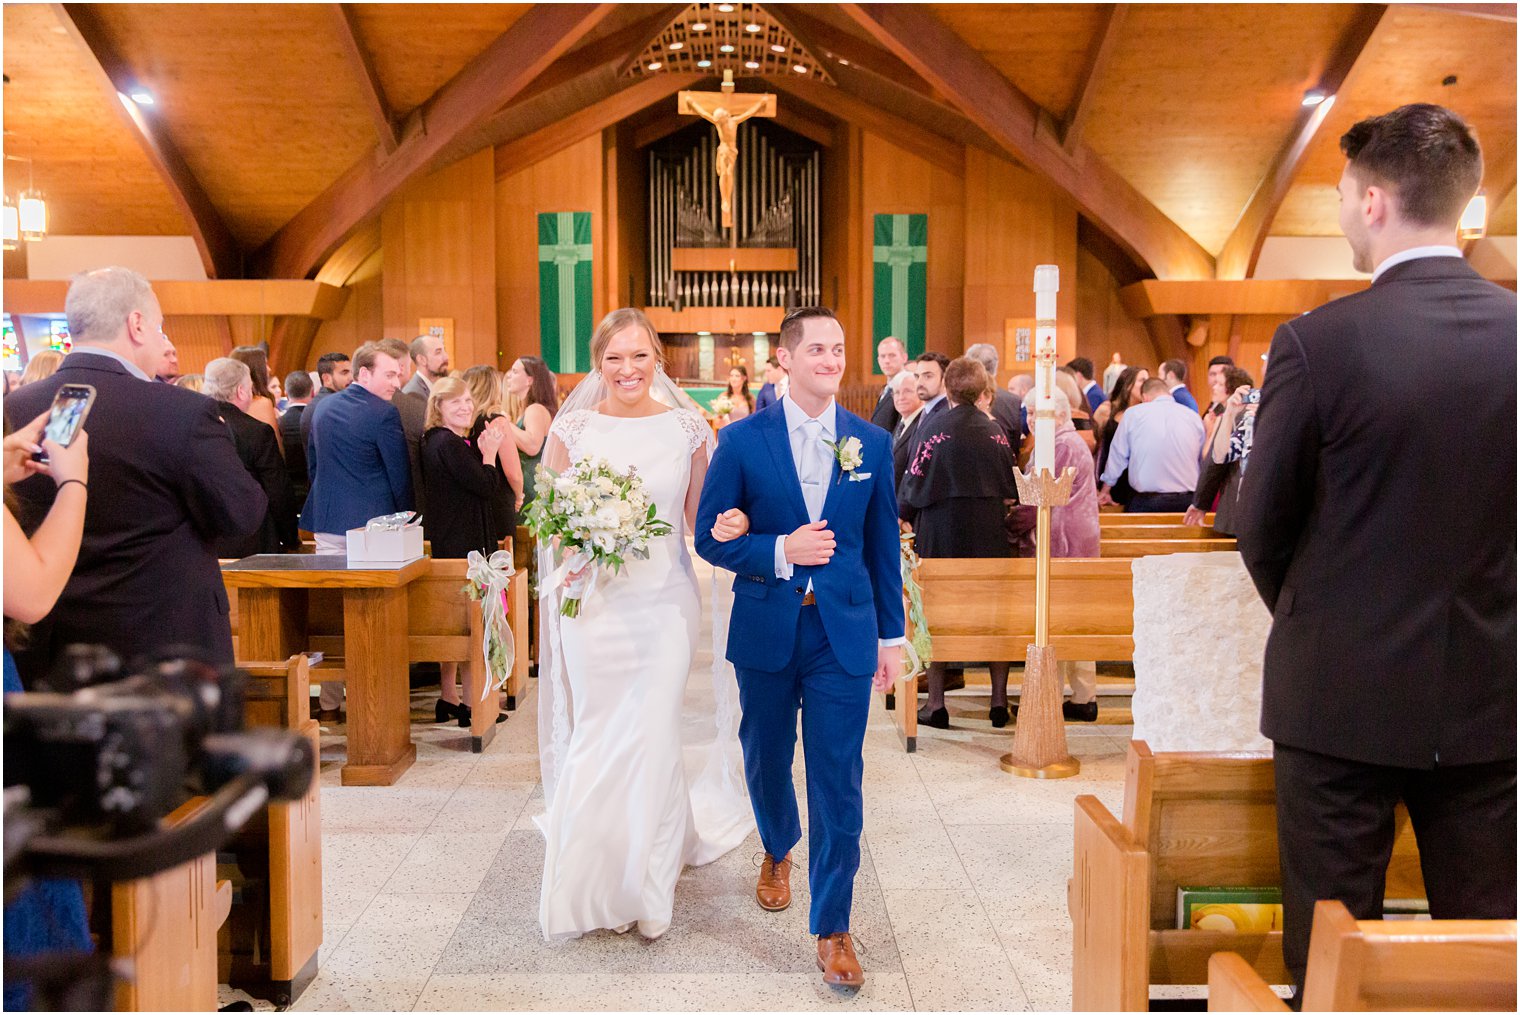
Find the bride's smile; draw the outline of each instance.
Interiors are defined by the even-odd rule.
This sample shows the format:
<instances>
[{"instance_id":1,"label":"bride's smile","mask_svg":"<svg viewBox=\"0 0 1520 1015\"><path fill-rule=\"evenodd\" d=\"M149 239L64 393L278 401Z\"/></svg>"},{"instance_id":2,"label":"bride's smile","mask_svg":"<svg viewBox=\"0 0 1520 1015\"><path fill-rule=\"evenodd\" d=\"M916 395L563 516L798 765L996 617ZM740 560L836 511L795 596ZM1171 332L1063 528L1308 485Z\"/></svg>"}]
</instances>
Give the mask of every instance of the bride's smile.
<instances>
[{"instance_id":1,"label":"bride's smile","mask_svg":"<svg viewBox=\"0 0 1520 1015\"><path fill-rule=\"evenodd\" d=\"M649 393L652 376L657 368L659 356L645 329L637 324L631 324L612 334L597 365L610 394L605 410L614 415L631 416L651 415L664 409Z\"/></svg>"}]
</instances>

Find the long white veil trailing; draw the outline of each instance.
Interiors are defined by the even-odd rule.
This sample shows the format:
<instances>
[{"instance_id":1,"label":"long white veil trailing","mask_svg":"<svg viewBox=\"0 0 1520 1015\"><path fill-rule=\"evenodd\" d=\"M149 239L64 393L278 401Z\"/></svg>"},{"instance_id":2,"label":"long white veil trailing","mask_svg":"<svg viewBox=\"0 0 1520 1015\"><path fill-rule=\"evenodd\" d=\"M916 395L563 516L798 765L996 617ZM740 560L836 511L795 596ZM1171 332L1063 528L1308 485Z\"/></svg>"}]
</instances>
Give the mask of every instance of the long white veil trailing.
<instances>
[{"instance_id":1,"label":"long white veil trailing","mask_svg":"<svg viewBox=\"0 0 1520 1015\"><path fill-rule=\"evenodd\" d=\"M738 731L740 714L736 675L724 656L729 620L728 603L719 569L715 569L709 590L711 626L711 698L688 691L681 726L693 807L705 843L723 844L711 855L697 858L695 862L706 863L739 843L755 824L744 778ZM573 709L562 644L560 609L565 588L557 579L562 563L552 546L541 542L537 549L540 638L539 643L538 716L540 762L546 812L552 804L573 728ZM570 432L577 412L598 412L610 393L599 372L593 371L574 389L561 406L545 443L542 461L545 468L558 473L572 462ZM650 396L673 409L687 410L706 420L698 404L660 368L651 381ZM703 451L693 454L691 483L698 492L717 442L709 429ZM677 531L685 531L684 518Z\"/></svg>"}]
</instances>

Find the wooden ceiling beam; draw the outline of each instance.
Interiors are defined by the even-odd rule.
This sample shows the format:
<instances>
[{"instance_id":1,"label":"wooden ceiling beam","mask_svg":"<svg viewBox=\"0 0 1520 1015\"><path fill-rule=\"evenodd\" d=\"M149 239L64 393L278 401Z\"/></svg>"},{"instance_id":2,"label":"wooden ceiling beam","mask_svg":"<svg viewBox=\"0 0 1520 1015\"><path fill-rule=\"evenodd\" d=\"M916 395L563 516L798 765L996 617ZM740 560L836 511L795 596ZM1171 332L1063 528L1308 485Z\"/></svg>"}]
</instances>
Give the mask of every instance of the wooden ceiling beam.
<instances>
[{"instance_id":1,"label":"wooden ceiling beam","mask_svg":"<svg viewBox=\"0 0 1520 1015\"><path fill-rule=\"evenodd\" d=\"M401 140L394 115L386 98L370 53L361 40L356 17L350 4L336 3L329 5L342 51L356 78L368 113L373 122L382 150L387 156L395 152Z\"/></svg>"},{"instance_id":2,"label":"wooden ceiling beam","mask_svg":"<svg viewBox=\"0 0 1520 1015\"><path fill-rule=\"evenodd\" d=\"M1497 3L1413 3L1408 6L1469 17L1506 22L1513 24L1517 22L1517 5Z\"/></svg>"},{"instance_id":3,"label":"wooden ceiling beam","mask_svg":"<svg viewBox=\"0 0 1520 1015\"><path fill-rule=\"evenodd\" d=\"M1078 87L1064 120L1062 143L1068 153L1074 151L1080 142L1093 105L1092 98L1111 64L1129 9L1127 4L1106 4L1102 22L1091 46Z\"/></svg>"},{"instance_id":4,"label":"wooden ceiling beam","mask_svg":"<svg viewBox=\"0 0 1520 1015\"><path fill-rule=\"evenodd\" d=\"M667 4L650 8L654 13L631 25L572 51L558 60L541 74L512 101L514 105L526 103L583 75L588 68L611 64L620 72L673 20L686 8L684 4Z\"/></svg>"},{"instance_id":5,"label":"wooden ceiling beam","mask_svg":"<svg viewBox=\"0 0 1520 1015\"><path fill-rule=\"evenodd\" d=\"M953 174L961 175L965 168L964 148L956 142L926 129L911 121L895 115L878 105L865 101L842 89L810 81L777 80L772 84L776 90L806 102L842 120L848 121L888 140L892 143Z\"/></svg>"},{"instance_id":6,"label":"wooden ceiling beam","mask_svg":"<svg viewBox=\"0 0 1520 1015\"><path fill-rule=\"evenodd\" d=\"M670 96L703 80L709 76L671 73L651 75L625 82L620 89L600 100L573 111L536 130L500 144L495 150L495 176L499 180L569 147Z\"/></svg>"},{"instance_id":7,"label":"wooden ceiling beam","mask_svg":"<svg viewBox=\"0 0 1520 1015\"><path fill-rule=\"evenodd\" d=\"M889 51L834 26L810 13L806 4L766 4L766 9L778 23L815 57L836 61L846 61L846 65L871 74L930 98L934 89L916 71Z\"/></svg>"},{"instance_id":8,"label":"wooden ceiling beam","mask_svg":"<svg viewBox=\"0 0 1520 1015\"><path fill-rule=\"evenodd\" d=\"M126 96L141 83L117 51L105 28L88 4L54 4L60 26L79 44L111 107L121 115L166 187L185 219L200 254L208 278L238 278L243 272L243 251L156 114L145 110Z\"/></svg>"},{"instance_id":9,"label":"wooden ceiling beam","mask_svg":"<svg viewBox=\"0 0 1520 1015\"><path fill-rule=\"evenodd\" d=\"M1220 279L1246 279L1254 270L1269 230L1299 171L1306 155L1328 117L1336 97L1343 89L1387 11L1387 4L1362 4L1330 56L1317 86L1329 97L1317 106L1301 108L1292 128L1245 207L1216 259L1216 277Z\"/></svg>"},{"instance_id":10,"label":"wooden ceiling beam","mask_svg":"<svg viewBox=\"0 0 1520 1015\"><path fill-rule=\"evenodd\" d=\"M418 129L407 129L396 151L386 157L364 156L280 229L256 254L259 271L268 277L301 278L314 271L354 227L370 216L407 181L436 165L438 157L460 136L482 123L566 53L614 8L613 4L537 4L532 7L429 99L412 117Z\"/></svg>"},{"instance_id":11,"label":"wooden ceiling beam","mask_svg":"<svg viewBox=\"0 0 1520 1015\"><path fill-rule=\"evenodd\" d=\"M845 4L841 7L875 38L957 106L966 117L988 134L1004 151L1064 191L1081 211L1108 233L1150 273L1163 278L1210 278L1214 272L1214 260L1202 246L1083 144L1069 154L1040 127L1042 110L971 46L931 12L912 4Z\"/></svg>"}]
</instances>

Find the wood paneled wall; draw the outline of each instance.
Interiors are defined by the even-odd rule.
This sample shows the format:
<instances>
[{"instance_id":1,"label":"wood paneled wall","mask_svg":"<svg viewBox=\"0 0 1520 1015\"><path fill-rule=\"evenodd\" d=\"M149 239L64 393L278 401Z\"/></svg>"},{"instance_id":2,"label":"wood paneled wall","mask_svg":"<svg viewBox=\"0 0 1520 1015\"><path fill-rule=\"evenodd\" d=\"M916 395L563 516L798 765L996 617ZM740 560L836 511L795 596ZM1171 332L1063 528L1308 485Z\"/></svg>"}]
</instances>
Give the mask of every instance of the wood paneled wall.
<instances>
[{"instance_id":1,"label":"wood paneled wall","mask_svg":"<svg viewBox=\"0 0 1520 1015\"><path fill-rule=\"evenodd\" d=\"M1143 322L1131 317L1120 302L1118 284L1099 258L1080 246L1077 254L1075 355L1087 357L1093 362L1101 385L1101 373L1111 361L1112 354L1118 352L1124 364L1152 369L1159 364L1157 353Z\"/></svg>"},{"instance_id":2,"label":"wood paneled wall","mask_svg":"<svg viewBox=\"0 0 1520 1015\"><path fill-rule=\"evenodd\" d=\"M211 360L226 355L235 344L243 344L235 340L229 317L224 315L166 315L163 329L174 344L178 357L180 373L184 374L201 373Z\"/></svg>"},{"instance_id":3,"label":"wood paneled wall","mask_svg":"<svg viewBox=\"0 0 1520 1015\"><path fill-rule=\"evenodd\" d=\"M607 226L603 135L599 132L552 156L496 182L494 218L496 250L495 266L497 343L503 355L499 362L504 369L518 356L540 353L539 318L537 215L543 212L592 211L593 281L593 321L607 313Z\"/></svg>"},{"instance_id":4,"label":"wood paneled wall","mask_svg":"<svg viewBox=\"0 0 1520 1015\"><path fill-rule=\"evenodd\" d=\"M409 341L417 336L420 318L451 318L454 323L454 368L481 364L501 365L497 337L497 242L495 226L497 189L494 177L494 152L487 149L406 187L386 207L381 217L383 336Z\"/></svg>"},{"instance_id":5,"label":"wood paneled wall","mask_svg":"<svg viewBox=\"0 0 1520 1015\"><path fill-rule=\"evenodd\" d=\"M331 321L323 322L311 344L304 365L304 369L315 370L320 355L333 351L352 352L364 342L383 337L385 333L384 305L382 295L382 275L383 251L376 248L343 283L350 295L339 317Z\"/></svg>"},{"instance_id":6,"label":"wood paneled wall","mask_svg":"<svg viewBox=\"0 0 1520 1015\"><path fill-rule=\"evenodd\" d=\"M987 341L1002 349L1007 318L1034 318L1033 276L1038 264L1058 264L1061 282L1057 300L1057 356L1062 363L1075 354L1077 326L1077 211L1064 196L1023 168L977 148L967 147L965 161L965 240L964 345Z\"/></svg>"},{"instance_id":7,"label":"wood paneled wall","mask_svg":"<svg viewBox=\"0 0 1520 1015\"><path fill-rule=\"evenodd\" d=\"M860 274L855 282L863 296L861 327L869 342L872 320L874 215L924 213L928 215L926 349L954 356L964 350L963 289L967 282L967 181L874 133L863 131L861 163L862 198ZM875 350L864 364L860 379L871 371Z\"/></svg>"}]
</instances>

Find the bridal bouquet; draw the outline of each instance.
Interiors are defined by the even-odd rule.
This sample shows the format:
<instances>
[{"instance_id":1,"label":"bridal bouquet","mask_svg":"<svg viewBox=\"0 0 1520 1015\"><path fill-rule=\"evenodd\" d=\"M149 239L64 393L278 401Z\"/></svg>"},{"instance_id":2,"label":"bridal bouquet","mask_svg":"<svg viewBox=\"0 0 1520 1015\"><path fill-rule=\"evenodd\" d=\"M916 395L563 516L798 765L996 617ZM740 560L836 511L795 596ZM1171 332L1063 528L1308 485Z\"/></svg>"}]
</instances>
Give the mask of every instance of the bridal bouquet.
<instances>
[{"instance_id":1,"label":"bridal bouquet","mask_svg":"<svg viewBox=\"0 0 1520 1015\"><path fill-rule=\"evenodd\" d=\"M540 464L536 473L536 497L525 513L525 523L543 545L556 540L561 554L566 555L550 586L561 584L567 575L590 566L592 583L601 568L619 572L628 557L647 559L649 540L671 534L672 525L657 518L656 505L651 502L635 469L617 470L606 459L583 459L557 475ZM580 584L567 589L561 612L566 617L578 617L582 599L591 591Z\"/></svg>"},{"instance_id":2,"label":"bridal bouquet","mask_svg":"<svg viewBox=\"0 0 1520 1015\"><path fill-rule=\"evenodd\" d=\"M731 398L725 394L721 394L712 399L710 407L714 415L719 416L731 415L733 409L733 403Z\"/></svg>"}]
</instances>

